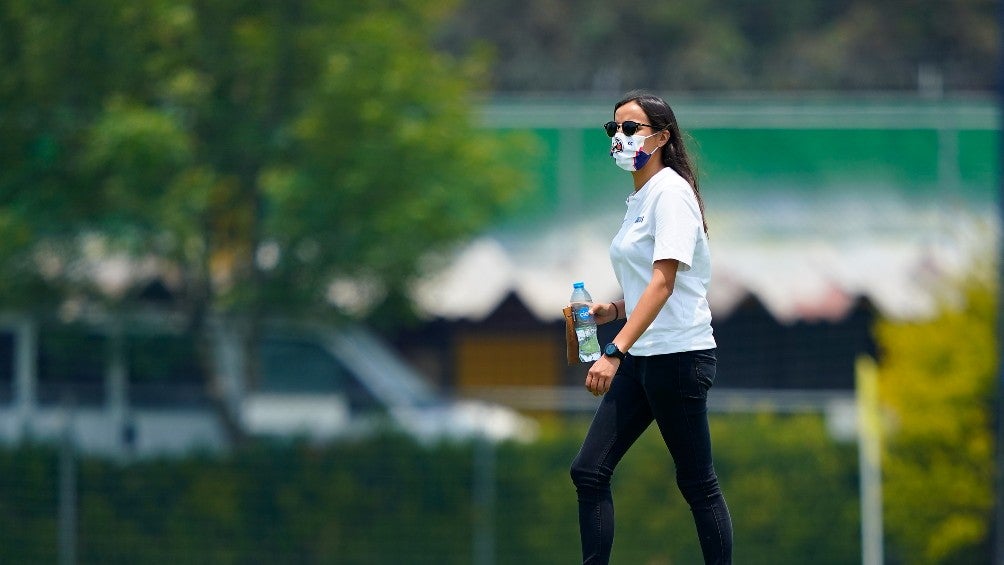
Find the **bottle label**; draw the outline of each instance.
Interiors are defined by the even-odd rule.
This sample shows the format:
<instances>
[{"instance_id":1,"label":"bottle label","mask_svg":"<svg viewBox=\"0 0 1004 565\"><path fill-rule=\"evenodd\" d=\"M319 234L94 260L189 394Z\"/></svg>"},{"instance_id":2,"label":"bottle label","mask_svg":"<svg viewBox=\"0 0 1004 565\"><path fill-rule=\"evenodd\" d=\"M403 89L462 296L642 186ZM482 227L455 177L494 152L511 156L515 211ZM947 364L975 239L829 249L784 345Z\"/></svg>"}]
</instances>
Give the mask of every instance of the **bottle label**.
<instances>
[{"instance_id":1,"label":"bottle label","mask_svg":"<svg viewBox=\"0 0 1004 565\"><path fill-rule=\"evenodd\" d=\"M586 362L595 361L599 359L601 355L600 347L598 341L595 329L591 327L576 330L577 337L579 342L579 358L580 362Z\"/></svg>"},{"instance_id":2,"label":"bottle label","mask_svg":"<svg viewBox=\"0 0 1004 565\"><path fill-rule=\"evenodd\" d=\"M575 309L576 323L576 332L579 344L579 358L580 362L589 362L598 360L601 354L597 336L597 330L593 315L590 312L589 305L582 305Z\"/></svg>"}]
</instances>

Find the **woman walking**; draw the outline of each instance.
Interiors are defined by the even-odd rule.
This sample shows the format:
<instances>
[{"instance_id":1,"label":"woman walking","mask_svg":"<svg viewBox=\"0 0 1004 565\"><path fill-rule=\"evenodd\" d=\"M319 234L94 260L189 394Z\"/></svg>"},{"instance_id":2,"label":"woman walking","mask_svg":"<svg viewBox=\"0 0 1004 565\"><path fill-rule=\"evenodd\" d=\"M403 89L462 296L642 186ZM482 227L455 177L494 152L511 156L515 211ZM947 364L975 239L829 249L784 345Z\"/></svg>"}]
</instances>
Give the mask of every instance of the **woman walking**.
<instances>
[{"instance_id":1,"label":"woman walking","mask_svg":"<svg viewBox=\"0 0 1004 565\"><path fill-rule=\"evenodd\" d=\"M636 90L614 105L614 120L603 125L611 139L611 155L616 164L633 175L634 192L627 198L627 213L610 247L610 258L625 299L591 307L598 324L626 318L624 326L589 370L584 385L595 395L604 395L570 471L578 496L583 564L608 564L614 537L614 513L610 482L615 467L640 434L655 420L675 464L677 486L691 508L705 563L731 564L733 524L713 466L706 401L715 377L716 347L706 295L711 269L704 209L696 176L672 109L662 98Z\"/></svg>"}]
</instances>

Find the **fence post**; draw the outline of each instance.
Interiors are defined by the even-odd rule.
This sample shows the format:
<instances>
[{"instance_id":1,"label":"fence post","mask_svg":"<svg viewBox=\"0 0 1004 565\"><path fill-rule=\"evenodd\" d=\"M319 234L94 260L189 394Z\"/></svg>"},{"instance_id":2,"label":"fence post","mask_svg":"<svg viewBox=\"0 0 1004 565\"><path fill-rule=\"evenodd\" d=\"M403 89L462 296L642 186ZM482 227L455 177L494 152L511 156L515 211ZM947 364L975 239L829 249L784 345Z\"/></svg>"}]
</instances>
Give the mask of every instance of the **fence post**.
<instances>
[{"instance_id":1,"label":"fence post","mask_svg":"<svg viewBox=\"0 0 1004 565\"><path fill-rule=\"evenodd\" d=\"M59 468L58 560L60 565L75 565L77 561L77 516L76 441L73 423L75 402L70 390L64 390L62 397L63 427L60 445Z\"/></svg>"},{"instance_id":2,"label":"fence post","mask_svg":"<svg viewBox=\"0 0 1004 565\"><path fill-rule=\"evenodd\" d=\"M996 309L997 351L998 355L997 366L994 416L995 420L994 487L994 502L991 537L991 563L1004 564L1004 234L1004 174L998 179L997 194L998 245L997 254ZM998 49L997 88L998 131L997 135L998 147L998 166L1004 166L1004 130L1001 126L1001 122L1004 118L1004 42ZM996 0L998 42L1004 41L1004 0Z\"/></svg>"}]
</instances>

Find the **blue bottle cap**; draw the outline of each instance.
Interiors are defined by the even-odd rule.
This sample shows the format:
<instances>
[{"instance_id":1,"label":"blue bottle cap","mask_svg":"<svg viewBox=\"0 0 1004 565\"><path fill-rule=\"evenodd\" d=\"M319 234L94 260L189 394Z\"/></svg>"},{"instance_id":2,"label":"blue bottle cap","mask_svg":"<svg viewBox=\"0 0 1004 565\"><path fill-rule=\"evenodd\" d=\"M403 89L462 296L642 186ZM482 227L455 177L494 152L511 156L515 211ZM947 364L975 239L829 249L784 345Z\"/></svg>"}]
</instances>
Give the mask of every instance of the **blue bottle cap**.
<instances>
[{"instance_id":1,"label":"blue bottle cap","mask_svg":"<svg viewBox=\"0 0 1004 565\"><path fill-rule=\"evenodd\" d=\"M584 288L584 283L582 282L577 282L573 283L573 288Z\"/></svg>"}]
</instances>

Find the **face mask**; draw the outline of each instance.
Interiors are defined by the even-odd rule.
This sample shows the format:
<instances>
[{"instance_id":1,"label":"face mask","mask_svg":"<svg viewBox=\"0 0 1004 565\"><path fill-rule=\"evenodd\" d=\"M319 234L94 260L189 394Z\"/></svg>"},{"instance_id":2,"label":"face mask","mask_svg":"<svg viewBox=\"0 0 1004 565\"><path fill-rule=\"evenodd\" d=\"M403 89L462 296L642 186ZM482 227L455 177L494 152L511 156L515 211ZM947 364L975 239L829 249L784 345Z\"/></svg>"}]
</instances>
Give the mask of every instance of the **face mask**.
<instances>
[{"instance_id":1,"label":"face mask","mask_svg":"<svg viewBox=\"0 0 1004 565\"><path fill-rule=\"evenodd\" d=\"M637 135L627 136L621 132L617 132L611 140L611 147L610 154L618 166L627 171L636 171L644 167L651 155L642 150L645 140L657 134L658 132L647 136Z\"/></svg>"}]
</instances>

